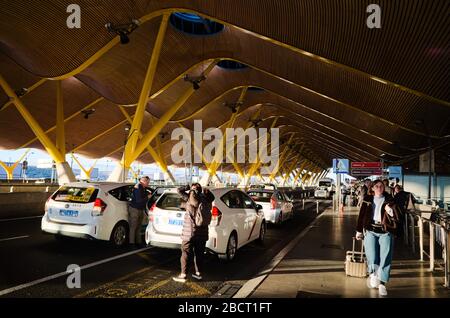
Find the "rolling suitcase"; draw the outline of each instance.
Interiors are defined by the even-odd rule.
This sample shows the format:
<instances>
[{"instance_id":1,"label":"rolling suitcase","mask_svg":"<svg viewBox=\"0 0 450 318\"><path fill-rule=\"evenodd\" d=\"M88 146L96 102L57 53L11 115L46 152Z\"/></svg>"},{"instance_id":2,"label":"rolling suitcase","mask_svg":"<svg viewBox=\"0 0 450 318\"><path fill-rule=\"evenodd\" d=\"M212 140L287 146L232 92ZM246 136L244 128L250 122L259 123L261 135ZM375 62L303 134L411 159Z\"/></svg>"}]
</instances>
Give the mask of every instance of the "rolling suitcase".
<instances>
[{"instance_id":1,"label":"rolling suitcase","mask_svg":"<svg viewBox=\"0 0 450 318\"><path fill-rule=\"evenodd\" d=\"M361 251L356 253L355 248L355 243L356 239L353 236L353 246L351 251L346 251L345 268L345 272L347 276L358 277L363 278L367 276L367 260L364 251L364 242L365 241L361 240Z\"/></svg>"}]
</instances>

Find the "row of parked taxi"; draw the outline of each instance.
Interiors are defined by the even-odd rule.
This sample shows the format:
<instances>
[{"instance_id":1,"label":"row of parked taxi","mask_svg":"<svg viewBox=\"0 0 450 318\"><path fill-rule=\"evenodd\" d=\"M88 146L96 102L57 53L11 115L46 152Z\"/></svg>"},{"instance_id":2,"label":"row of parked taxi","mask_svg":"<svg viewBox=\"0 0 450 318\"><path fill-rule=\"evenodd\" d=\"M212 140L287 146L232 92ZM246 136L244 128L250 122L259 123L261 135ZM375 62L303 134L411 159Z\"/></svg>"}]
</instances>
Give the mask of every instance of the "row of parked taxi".
<instances>
[{"instance_id":1,"label":"row of parked taxi","mask_svg":"<svg viewBox=\"0 0 450 318\"><path fill-rule=\"evenodd\" d=\"M45 213L42 219L41 226L43 232L53 234L58 238L65 236L92 239L107 240L118 246L124 246L128 241L128 216L127 207L134 184L122 183L88 183L84 182L64 185L49 197L45 205ZM215 188L209 189L215 197L211 211L212 219L209 229L209 239L206 245L208 250L218 255L221 259L232 260L235 256L238 249L253 241L264 242L268 223L280 224L293 217L294 209L294 201L288 192L272 187L252 188L246 192L237 188ZM181 233L185 211L181 207L181 199L175 188L160 188L155 189L148 202L147 215L143 222L143 229L146 245L168 248L179 248L181 243Z\"/></svg>"}]
</instances>

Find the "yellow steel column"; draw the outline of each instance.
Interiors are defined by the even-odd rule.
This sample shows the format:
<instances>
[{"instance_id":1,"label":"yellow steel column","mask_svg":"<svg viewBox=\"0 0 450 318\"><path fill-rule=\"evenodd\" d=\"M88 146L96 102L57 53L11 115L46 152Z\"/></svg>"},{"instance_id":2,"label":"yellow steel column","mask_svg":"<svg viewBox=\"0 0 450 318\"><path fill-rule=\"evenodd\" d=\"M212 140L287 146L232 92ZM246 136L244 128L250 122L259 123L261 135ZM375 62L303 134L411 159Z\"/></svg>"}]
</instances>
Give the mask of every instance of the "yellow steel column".
<instances>
[{"instance_id":1,"label":"yellow steel column","mask_svg":"<svg viewBox=\"0 0 450 318\"><path fill-rule=\"evenodd\" d=\"M189 87L185 92L160 118L157 122L143 137L141 141L137 144L136 149L133 154L126 157L126 161L125 165L128 166L137 158L156 136L167 123L184 104L195 91L193 87ZM204 73L205 77L213 69L217 62L215 59L207 68Z\"/></svg>"},{"instance_id":2,"label":"yellow steel column","mask_svg":"<svg viewBox=\"0 0 450 318\"><path fill-rule=\"evenodd\" d=\"M8 166L7 164L0 160L0 166L6 171L7 177L8 180L12 180L13 178L13 170L15 170L10 168L13 166Z\"/></svg>"},{"instance_id":3,"label":"yellow steel column","mask_svg":"<svg viewBox=\"0 0 450 318\"><path fill-rule=\"evenodd\" d=\"M159 134L158 134L155 139L156 141L156 147L160 160L165 164L163 165L167 166L167 164L162 152L161 143L160 137ZM154 120L153 116L150 115L150 120L153 127L154 124ZM142 137L142 133L140 137L141 139ZM122 107L121 109L123 111L124 111ZM151 145L148 146L151 147Z\"/></svg>"},{"instance_id":4,"label":"yellow steel column","mask_svg":"<svg viewBox=\"0 0 450 318\"><path fill-rule=\"evenodd\" d=\"M260 159L262 155L262 149L259 149L258 154L257 162L253 164L252 165L249 170L247 174L247 178L250 178L260 167L262 163ZM270 129L274 128L279 118L280 117L275 117L275 118L271 125ZM265 136L264 140L262 144L264 145L267 144L267 136L270 135L271 137L270 131L269 129L269 133L265 135Z\"/></svg>"},{"instance_id":5,"label":"yellow steel column","mask_svg":"<svg viewBox=\"0 0 450 318\"><path fill-rule=\"evenodd\" d=\"M136 157L131 162L127 159L133 157L138 139L138 134L133 134L134 131L140 132L144 116L145 108L147 104L152 86L163 42L167 27L169 16L168 12L163 15L162 19L149 63L139 98L135 113L135 116L131 126L124 153L125 161L125 166L129 167ZM144 147L140 153L146 148Z\"/></svg>"},{"instance_id":6,"label":"yellow steel column","mask_svg":"<svg viewBox=\"0 0 450 318\"><path fill-rule=\"evenodd\" d=\"M229 160L230 158L231 163L238 174L239 174L240 178L245 178L245 176L240 166L234 160L234 158L232 158L230 153L226 151L226 155ZM258 118L260 115L262 106L261 108L260 106L256 112L255 112L251 118L252 120ZM243 136L239 136L235 141L233 147L233 151L234 149L234 148L238 143L242 137ZM247 129L252 126L249 124L248 123L245 129Z\"/></svg>"},{"instance_id":7,"label":"yellow steel column","mask_svg":"<svg viewBox=\"0 0 450 318\"><path fill-rule=\"evenodd\" d=\"M320 168L317 172L316 178L313 180L313 184L315 184L320 178L322 174L322 173Z\"/></svg>"},{"instance_id":8,"label":"yellow steel column","mask_svg":"<svg viewBox=\"0 0 450 318\"><path fill-rule=\"evenodd\" d=\"M217 170L221 163L219 162L218 162L221 155L223 155L226 135L226 129L228 128L232 128L235 122L238 113L240 108L240 103L241 105L243 101L248 88L246 85L242 90L239 98L237 104L239 105L235 113L232 113L230 120L228 121L228 125L225 126L225 133L222 134L222 137L219 144L220 144L220 151L218 151L215 155L213 159L213 161L210 165L210 175L215 175ZM225 148L225 152L226 154L226 150ZM223 162L223 157L222 160Z\"/></svg>"},{"instance_id":9,"label":"yellow steel column","mask_svg":"<svg viewBox=\"0 0 450 318\"><path fill-rule=\"evenodd\" d=\"M308 162L309 161L305 160L304 161L301 165L295 177L294 178L294 184L296 183L298 179L301 175Z\"/></svg>"},{"instance_id":10,"label":"yellow steel column","mask_svg":"<svg viewBox=\"0 0 450 318\"><path fill-rule=\"evenodd\" d=\"M30 150L31 149L27 149L25 153L15 162L10 166L7 166L4 162L0 160L0 166L3 167L6 172L8 181L13 179L13 173L18 164L23 160Z\"/></svg>"},{"instance_id":11,"label":"yellow steel column","mask_svg":"<svg viewBox=\"0 0 450 318\"><path fill-rule=\"evenodd\" d=\"M270 176L271 181L275 176L280 168L284 163L284 161L287 156L286 157L286 152L289 150L287 146L285 146L279 158L277 167L275 167ZM287 144L285 145L289 145L291 143L294 136L294 134L292 134L289 139Z\"/></svg>"},{"instance_id":12,"label":"yellow steel column","mask_svg":"<svg viewBox=\"0 0 450 318\"><path fill-rule=\"evenodd\" d=\"M201 157L202 161L207 169L209 169L209 164L204 157L202 152L200 148L199 150L193 139L187 132L185 135L190 141L191 139L191 144L193 147L195 152ZM183 124L179 123L177 124L181 127L179 128L183 128L182 132L183 131L184 133L186 128L187 129Z\"/></svg>"},{"instance_id":13,"label":"yellow steel column","mask_svg":"<svg viewBox=\"0 0 450 318\"><path fill-rule=\"evenodd\" d=\"M304 175L302 177L300 184L303 184L308 176L309 176L309 170L307 170L311 168L310 167L314 164L310 162L311 163L307 163L309 164L305 166L304 170L306 171Z\"/></svg>"},{"instance_id":14,"label":"yellow steel column","mask_svg":"<svg viewBox=\"0 0 450 318\"><path fill-rule=\"evenodd\" d=\"M175 183L175 179L172 174L169 170L165 161L162 155L161 154L161 149L159 149L160 154L157 153L149 143L146 148L149 153L163 172L167 174L173 183ZM130 124L132 121L132 117L126 112L122 106L119 106L119 108L126 119ZM142 134L143 133L139 132L139 138L142 138Z\"/></svg>"},{"instance_id":15,"label":"yellow steel column","mask_svg":"<svg viewBox=\"0 0 450 318\"><path fill-rule=\"evenodd\" d=\"M192 137L186 133L185 136L189 139L191 140L191 145L193 146L194 150L200 157L208 172L209 174L210 169L210 165L204 157L202 152L200 148L199 150ZM180 127L180 128L189 129L180 123L177 123ZM215 174L218 179L220 179L217 174ZM182 131L185 132L185 130Z\"/></svg>"},{"instance_id":16,"label":"yellow steel column","mask_svg":"<svg viewBox=\"0 0 450 318\"><path fill-rule=\"evenodd\" d=\"M284 184L287 181L290 176L290 175L294 170L295 167L301 159L300 157L297 157L293 162L289 168L287 170L288 172L285 176L283 180Z\"/></svg>"},{"instance_id":17,"label":"yellow steel column","mask_svg":"<svg viewBox=\"0 0 450 318\"><path fill-rule=\"evenodd\" d=\"M64 117L63 95L62 88L62 80L58 80L56 83L56 106L57 110L56 115L56 146L64 157L66 153L65 144L65 140Z\"/></svg>"},{"instance_id":18,"label":"yellow steel column","mask_svg":"<svg viewBox=\"0 0 450 318\"><path fill-rule=\"evenodd\" d=\"M290 174L294 169L295 167L301 159L300 154L293 162L289 167L288 170L288 175L284 178L283 182L285 183ZM305 143L303 143L300 149L299 153L301 153L304 147Z\"/></svg>"},{"instance_id":19,"label":"yellow steel column","mask_svg":"<svg viewBox=\"0 0 450 318\"><path fill-rule=\"evenodd\" d=\"M23 103L13 90L5 80L1 74L0 76L0 84L6 93L12 100L19 112L42 144L48 153L57 163L61 163L65 161L64 157L45 133L39 124L27 109Z\"/></svg>"},{"instance_id":20,"label":"yellow steel column","mask_svg":"<svg viewBox=\"0 0 450 318\"><path fill-rule=\"evenodd\" d=\"M44 78L45 79L41 79L37 82L31 86L26 89L26 94L28 94L43 84L48 80ZM0 106L0 111L2 111L8 107L10 105L14 103L10 100L9 99L1 108ZM21 148L23 148L22 146Z\"/></svg>"},{"instance_id":21,"label":"yellow steel column","mask_svg":"<svg viewBox=\"0 0 450 318\"><path fill-rule=\"evenodd\" d=\"M72 157L81 169L89 179L90 179L92 172L97 162L97 158L94 162L92 166L88 169L85 168L75 156L73 152L71 152L71 155Z\"/></svg>"},{"instance_id":22,"label":"yellow steel column","mask_svg":"<svg viewBox=\"0 0 450 318\"><path fill-rule=\"evenodd\" d=\"M105 98L101 97L99 98L98 98L94 101L90 103L81 109L74 113L68 117L64 119L64 123L72 119L82 112L82 111L90 108ZM25 148L37 140L38 140L38 138L34 138L17 148L18 149ZM50 128L45 131L45 134L47 134L50 132L51 132L57 128L56 124L55 126L54 126Z\"/></svg>"}]
</instances>

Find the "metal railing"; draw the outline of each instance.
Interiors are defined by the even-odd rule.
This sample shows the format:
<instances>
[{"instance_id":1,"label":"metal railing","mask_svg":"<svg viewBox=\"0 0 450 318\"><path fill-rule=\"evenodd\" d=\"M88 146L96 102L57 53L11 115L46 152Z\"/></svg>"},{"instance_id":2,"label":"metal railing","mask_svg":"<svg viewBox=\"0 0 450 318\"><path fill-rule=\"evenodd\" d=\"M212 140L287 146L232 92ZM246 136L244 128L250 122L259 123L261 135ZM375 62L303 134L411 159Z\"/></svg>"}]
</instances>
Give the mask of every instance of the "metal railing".
<instances>
[{"instance_id":1,"label":"metal railing","mask_svg":"<svg viewBox=\"0 0 450 318\"><path fill-rule=\"evenodd\" d=\"M404 216L404 242L411 248L413 253L416 254L416 246L418 242L420 261L424 261L424 255L429 259L429 270L434 272L436 265L440 265L436 261L436 254L435 247L436 243L441 246L444 272L444 286L450 289L450 214L443 209L425 205L421 205L414 210L407 211ZM428 223L429 233L429 250L425 251L424 245L425 241L425 224ZM418 228L418 239L416 236L416 228Z\"/></svg>"}]
</instances>

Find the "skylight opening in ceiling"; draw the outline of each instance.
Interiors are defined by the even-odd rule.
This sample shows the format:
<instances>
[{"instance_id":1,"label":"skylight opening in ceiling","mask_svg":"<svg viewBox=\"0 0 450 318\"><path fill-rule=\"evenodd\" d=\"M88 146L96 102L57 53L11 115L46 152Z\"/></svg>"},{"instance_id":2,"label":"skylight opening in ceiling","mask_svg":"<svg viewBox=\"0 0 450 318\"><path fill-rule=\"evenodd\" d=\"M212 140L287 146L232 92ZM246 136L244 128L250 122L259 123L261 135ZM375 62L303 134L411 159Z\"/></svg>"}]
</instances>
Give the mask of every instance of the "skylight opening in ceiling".
<instances>
[{"instance_id":1,"label":"skylight opening in ceiling","mask_svg":"<svg viewBox=\"0 0 450 318\"><path fill-rule=\"evenodd\" d=\"M201 36L212 35L220 32L224 29L224 25L217 22L206 19L198 15L193 14L189 13L180 12L176 12L171 15L169 20L171 25L178 30L182 32L194 35L203 35Z\"/></svg>"},{"instance_id":2,"label":"skylight opening in ceiling","mask_svg":"<svg viewBox=\"0 0 450 318\"><path fill-rule=\"evenodd\" d=\"M238 70L243 69L248 67L247 65L237 62L233 60L222 60L218 62L217 65L218 66L224 69L231 70Z\"/></svg>"},{"instance_id":3,"label":"skylight opening in ceiling","mask_svg":"<svg viewBox=\"0 0 450 318\"><path fill-rule=\"evenodd\" d=\"M249 87L248 88L249 91L262 92L264 91L264 89L259 87L251 86Z\"/></svg>"}]
</instances>

